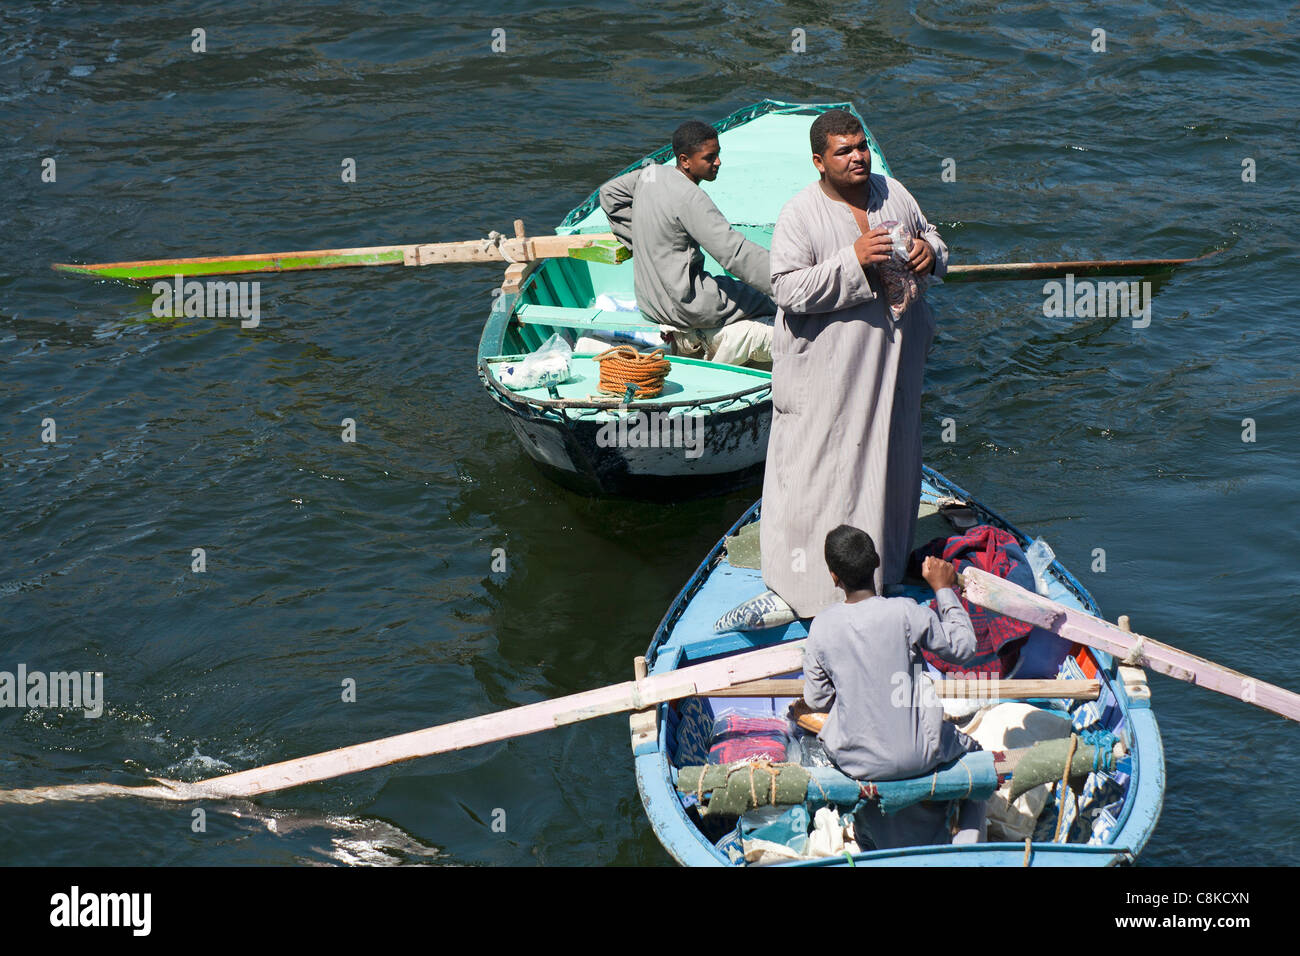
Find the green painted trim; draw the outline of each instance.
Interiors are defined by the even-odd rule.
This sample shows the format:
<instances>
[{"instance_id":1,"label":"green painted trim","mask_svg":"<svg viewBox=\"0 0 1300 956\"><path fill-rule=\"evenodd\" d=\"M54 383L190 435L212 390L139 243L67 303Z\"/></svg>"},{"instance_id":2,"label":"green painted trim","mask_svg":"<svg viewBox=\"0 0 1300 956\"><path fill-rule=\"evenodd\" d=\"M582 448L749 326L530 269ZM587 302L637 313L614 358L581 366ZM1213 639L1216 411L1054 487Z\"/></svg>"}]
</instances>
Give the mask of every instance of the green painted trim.
<instances>
[{"instance_id":1,"label":"green painted trim","mask_svg":"<svg viewBox=\"0 0 1300 956\"><path fill-rule=\"evenodd\" d=\"M630 259L632 255L631 251L616 240L605 240L594 242L586 247L572 249L569 254L569 258L578 259L607 264L619 264Z\"/></svg>"}]
</instances>

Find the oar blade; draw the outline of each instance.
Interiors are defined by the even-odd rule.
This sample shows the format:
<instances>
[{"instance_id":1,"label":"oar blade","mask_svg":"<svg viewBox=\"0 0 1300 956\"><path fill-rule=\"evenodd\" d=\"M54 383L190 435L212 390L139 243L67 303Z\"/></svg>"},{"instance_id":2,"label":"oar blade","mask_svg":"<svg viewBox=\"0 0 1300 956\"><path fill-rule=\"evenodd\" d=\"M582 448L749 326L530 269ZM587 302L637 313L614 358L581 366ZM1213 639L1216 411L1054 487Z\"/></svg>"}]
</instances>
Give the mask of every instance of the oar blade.
<instances>
[{"instance_id":1,"label":"oar blade","mask_svg":"<svg viewBox=\"0 0 1300 956\"><path fill-rule=\"evenodd\" d=\"M109 796L134 796L163 799L211 799L251 797L406 761L523 736L606 715L636 711L744 682L763 679L802 668L803 640L796 640L588 691L302 757L187 784L164 781L156 787L126 787L104 784L77 785L21 791L0 791L0 804Z\"/></svg>"},{"instance_id":2,"label":"oar blade","mask_svg":"<svg viewBox=\"0 0 1300 956\"><path fill-rule=\"evenodd\" d=\"M173 278L177 275L193 277L327 269L351 267L404 264L404 247L378 247L365 249L256 254L251 255L130 261L96 264L52 264L56 271L114 279L141 281Z\"/></svg>"}]
</instances>

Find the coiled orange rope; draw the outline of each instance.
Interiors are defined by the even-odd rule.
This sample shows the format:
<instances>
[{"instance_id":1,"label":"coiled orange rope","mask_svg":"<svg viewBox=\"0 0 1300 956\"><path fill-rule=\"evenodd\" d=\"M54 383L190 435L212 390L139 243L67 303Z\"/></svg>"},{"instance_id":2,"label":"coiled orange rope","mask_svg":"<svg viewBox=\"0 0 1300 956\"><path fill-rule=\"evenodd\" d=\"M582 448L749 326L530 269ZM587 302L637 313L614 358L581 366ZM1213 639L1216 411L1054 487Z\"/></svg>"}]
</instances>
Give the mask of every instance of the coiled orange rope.
<instances>
[{"instance_id":1,"label":"coiled orange rope","mask_svg":"<svg viewBox=\"0 0 1300 956\"><path fill-rule=\"evenodd\" d=\"M599 391L624 396L627 392L629 384L635 385L634 398L639 399L656 397L661 393L672 364L664 356L664 349L657 349L649 353L641 353L631 346L615 346L596 356L595 361L600 362Z\"/></svg>"}]
</instances>

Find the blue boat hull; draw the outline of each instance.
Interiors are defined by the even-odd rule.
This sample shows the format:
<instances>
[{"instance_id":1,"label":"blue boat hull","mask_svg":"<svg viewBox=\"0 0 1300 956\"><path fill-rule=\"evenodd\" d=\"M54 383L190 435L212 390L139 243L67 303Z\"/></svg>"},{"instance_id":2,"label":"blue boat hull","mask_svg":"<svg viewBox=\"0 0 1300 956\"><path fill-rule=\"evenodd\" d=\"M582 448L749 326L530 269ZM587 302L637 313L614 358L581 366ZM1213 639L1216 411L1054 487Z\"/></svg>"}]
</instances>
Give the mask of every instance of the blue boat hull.
<instances>
[{"instance_id":1,"label":"blue boat hull","mask_svg":"<svg viewBox=\"0 0 1300 956\"><path fill-rule=\"evenodd\" d=\"M1103 652L1086 651L1103 685L1104 715L1120 733L1131 760L1118 812L1096 826L1086 842L988 843L963 846L929 846L865 852L852 856L799 861L784 865L949 866L1107 866L1131 864L1138 858L1156 825L1162 807L1165 774L1163 748L1143 677L1130 668L1121 676L1118 662ZM764 631L713 633L712 624L722 613L763 590L760 571L733 567L724 558L725 539L758 518L761 503L756 503L715 546L673 602L660 625L646 655L650 674L664 673L694 662L808 636L803 621ZM659 706L654 739L633 735L633 746L638 787L650 824L666 850L683 866L721 866L738 864L706 836L674 787L672 759L680 717L667 704ZM933 470L926 467L921 498L949 496L967 500L981 521L1011 532L1025 546L1029 540L1010 523ZM1048 596L1061 603L1100 614L1090 594L1059 562L1052 563Z\"/></svg>"}]
</instances>

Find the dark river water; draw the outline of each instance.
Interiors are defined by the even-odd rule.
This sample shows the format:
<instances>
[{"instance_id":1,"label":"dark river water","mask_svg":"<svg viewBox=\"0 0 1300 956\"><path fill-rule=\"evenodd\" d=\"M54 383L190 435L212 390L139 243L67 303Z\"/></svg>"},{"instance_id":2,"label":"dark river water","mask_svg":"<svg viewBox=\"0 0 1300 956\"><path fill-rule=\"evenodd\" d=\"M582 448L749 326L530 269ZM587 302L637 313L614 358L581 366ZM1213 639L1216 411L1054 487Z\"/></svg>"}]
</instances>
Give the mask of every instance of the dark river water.
<instances>
[{"instance_id":1,"label":"dark river water","mask_svg":"<svg viewBox=\"0 0 1300 956\"><path fill-rule=\"evenodd\" d=\"M1300 334L1297 164L1300 40L1290 4L807 3L625 4L250 3L7 3L0 7L0 400L0 669L103 671L104 715L0 707L0 786L200 778L625 680L667 606L707 549L758 493L668 505L580 499L537 475L474 375L476 344L501 271L489 266L311 272L263 278L258 329L227 319L155 319L148 288L55 274L49 264L474 238L523 218L533 232L551 229L600 182L663 143L683 118L716 120L758 99L854 102L959 263L1221 254L1155 283L1149 327L1121 318L1045 317L1041 282L953 284L930 293L941 330L926 373L926 461L1053 546L1111 616L1130 613L1135 629L1272 682L1300 689L1295 604L1300 597ZM0 862L11 864L667 864L636 793L625 717L615 717L208 810L206 832L193 832L190 809L123 802L0 807ZM1152 676L1169 773L1163 814L1144 864L1300 864L1297 725L1234 700ZM356 442L340 441L342 419L356 420ZM491 572L495 548L505 548L507 572ZM344 159L355 159L356 183L341 182Z\"/></svg>"}]
</instances>

